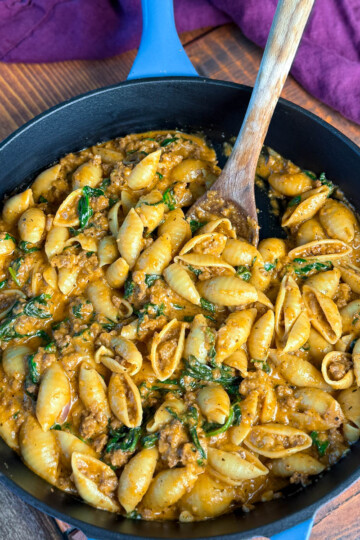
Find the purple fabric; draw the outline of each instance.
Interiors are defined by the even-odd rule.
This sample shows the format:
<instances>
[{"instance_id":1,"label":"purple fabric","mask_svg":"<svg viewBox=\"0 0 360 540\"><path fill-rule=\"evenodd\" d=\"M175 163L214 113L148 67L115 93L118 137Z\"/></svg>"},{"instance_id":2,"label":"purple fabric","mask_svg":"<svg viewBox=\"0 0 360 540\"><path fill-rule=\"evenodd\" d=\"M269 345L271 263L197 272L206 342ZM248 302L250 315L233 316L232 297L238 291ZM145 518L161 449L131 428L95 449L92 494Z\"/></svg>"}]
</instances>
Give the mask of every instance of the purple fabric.
<instances>
[{"instance_id":1,"label":"purple fabric","mask_svg":"<svg viewBox=\"0 0 360 540\"><path fill-rule=\"evenodd\" d=\"M141 31L141 13L140 0L0 0L0 60L7 62L44 62L77 59L98 59L121 53L138 45ZM360 0L317 0L292 69L292 74L302 86L316 97L342 113L346 117L360 124ZM265 44L275 10L277 0L175 0L175 15L179 32L234 21L246 36L263 48Z\"/></svg>"}]
</instances>

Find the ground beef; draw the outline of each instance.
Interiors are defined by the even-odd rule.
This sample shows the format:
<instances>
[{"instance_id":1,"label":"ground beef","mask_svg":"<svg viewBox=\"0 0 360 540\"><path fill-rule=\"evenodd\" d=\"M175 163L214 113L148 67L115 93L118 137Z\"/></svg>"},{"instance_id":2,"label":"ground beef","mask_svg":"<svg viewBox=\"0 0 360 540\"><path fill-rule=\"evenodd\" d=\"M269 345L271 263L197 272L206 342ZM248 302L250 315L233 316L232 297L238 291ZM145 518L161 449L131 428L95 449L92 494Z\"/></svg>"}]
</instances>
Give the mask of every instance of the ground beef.
<instances>
[{"instance_id":1,"label":"ground beef","mask_svg":"<svg viewBox=\"0 0 360 540\"><path fill-rule=\"evenodd\" d=\"M185 428L181 422L176 420L161 430L161 433L159 443L159 451L162 459L167 465L170 468L174 467L180 463L182 459L183 447L185 444L189 442L188 436Z\"/></svg>"},{"instance_id":2,"label":"ground beef","mask_svg":"<svg viewBox=\"0 0 360 540\"><path fill-rule=\"evenodd\" d=\"M85 439L89 439L105 431L108 424L108 419L104 412L100 411L92 411L86 410L81 413L81 417L79 429L80 435Z\"/></svg>"},{"instance_id":3,"label":"ground beef","mask_svg":"<svg viewBox=\"0 0 360 540\"><path fill-rule=\"evenodd\" d=\"M95 438L93 442L93 448L94 448L96 452L101 453L104 448L106 445L108 440L108 436L105 434L101 434L101 435Z\"/></svg>"},{"instance_id":4,"label":"ground beef","mask_svg":"<svg viewBox=\"0 0 360 540\"><path fill-rule=\"evenodd\" d=\"M122 467L128 462L130 458L133 454L130 452L125 452L120 449L119 450L115 450L105 455L105 460L110 463L113 467L117 468L121 468Z\"/></svg>"}]
</instances>

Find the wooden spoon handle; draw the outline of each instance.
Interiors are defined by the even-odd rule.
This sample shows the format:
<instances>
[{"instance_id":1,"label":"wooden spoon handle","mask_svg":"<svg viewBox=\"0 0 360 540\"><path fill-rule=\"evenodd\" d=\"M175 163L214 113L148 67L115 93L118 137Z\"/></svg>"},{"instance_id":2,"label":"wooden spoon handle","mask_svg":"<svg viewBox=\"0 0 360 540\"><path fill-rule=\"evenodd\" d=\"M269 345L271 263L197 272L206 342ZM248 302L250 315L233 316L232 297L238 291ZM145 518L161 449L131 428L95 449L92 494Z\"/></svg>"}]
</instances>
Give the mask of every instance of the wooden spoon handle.
<instances>
[{"instance_id":1,"label":"wooden spoon handle","mask_svg":"<svg viewBox=\"0 0 360 540\"><path fill-rule=\"evenodd\" d=\"M257 162L270 122L275 107L281 92L289 71L314 2L314 0L279 0L251 98L242 126L231 155L224 168L221 189L222 193L233 194L245 188L244 184L252 184L254 178Z\"/></svg>"}]
</instances>

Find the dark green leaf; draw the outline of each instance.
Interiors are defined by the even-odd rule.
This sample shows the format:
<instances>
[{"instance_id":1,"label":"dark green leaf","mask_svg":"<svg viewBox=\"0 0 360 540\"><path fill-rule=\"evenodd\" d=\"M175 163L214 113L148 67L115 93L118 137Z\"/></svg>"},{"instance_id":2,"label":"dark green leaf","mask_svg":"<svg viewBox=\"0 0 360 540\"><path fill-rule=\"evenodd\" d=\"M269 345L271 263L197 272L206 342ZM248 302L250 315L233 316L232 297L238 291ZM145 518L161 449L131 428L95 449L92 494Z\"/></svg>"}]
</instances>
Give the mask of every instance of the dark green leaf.
<instances>
[{"instance_id":1,"label":"dark green leaf","mask_svg":"<svg viewBox=\"0 0 360 540\"><path fill-rule=\"evenodd\" d=\"M329 445L330 444L328 440L323 441L319 439L319 435L317 431L312 431L310 434L311 440L312 438L313 443L317 450L320 457L324 456Z\"/></svg>"},{"instance_id":2,"label":"dark green leaf","mask_svg":"<svg viewBox=\"0 0 360 540\"><path fill-rule=\"evenodd\" d=\"M30 379L33 384L37 384L38 383L40 379L40 375L38 371L36 362L34 360L34 354L30 355L29 355L27 359L28 363L29 375Z\"/></svg>"},{"instance_id":3,"label":"dark green leaf","mask_svg":"<svg viewBox=\"0 0 360 540\"><path fill-rule=\"evenodd\" d=\"M88 192L85 188L88 186L84 186L82 193L82 195L78 202L78 213L80 224L80 232L84 230L93 214L93 210L90 205L90 200Z\"/></svg>"},{"instance_id":4,"label":"dark green leaf","mask_svg":"<svg viewBox=\"0 0 360 540\"><path fill-rule=\"evenodd\" d=\"M51 317L50 313L38 307L36 304L47 305L47 300L51 297L47 294L42 294L33 298L26 303L24 307L24 313L30 317L42 319L46 319Z\"/></svg>"},{"instance_id":5,"label":"dark green leaf","mask_svg":"<svg viewBox=\"0 0 360 540\"><path fill-rule=\"evenodd\" d=\"M162 279L162 276L157 274L146 274L145 277L145 285L146 283L147 287L151 287L155 282L157 280Z\"/></svg>"},{"instance_id":6,"label":"dark green leaf","mask_svg":"<svg viewBox=\"0 0 360 540\"><path fill-rule=\"evenodd\" d=\"M215 313L215 305L209 301L203 298L201 298L200 301L201 308L212 313Z\"/></svg>"},{"instance_id":7,"label":"dark green leaf","mask_svg":"<svg viewBox=\"0 0 360 540\"><path fill-rule=\"evenodd\" d=\"M105 178L101 183L99 187L100 187L100 189L104 191L111 183L111 182L110 178Z\"/></svg>"},{"instance_id":8,"label":"dark green leaf","mask_svg":"<svg viewBox=\"0 0 360 540\"><path fill-rule=\"evenodd\" d=\"M110 427L109 434L109 439L105 449L106 452L109 452L117 450L121 450L124 452L134 452L136 448L138 442L141 435L141 427L133 428L128 428L122 425L118 430L114 430Z\"/></svg>"},{"instance_id":9,"label":"dark green leaf","mask_svg":"<svg viewBox=\"0 0 360 540\"><path fill-rule=\"evenodd\" d=\"M141 445L145 448L151 448L155 446L159 438L160 434L159 432L143 436L141 440Z\"/></svg>"},{"instance_id":10,"label":"dark green leaf","mask_svg":"<svg viewBox=\"0 0 360 540\"><path fill-rule=\"evenodd\" d=\"M303 261L309 263L304 266L296 267L294 267L294 271L298 276L303 277L307 275L310 272L314 270L319 272L320 271L324 271L331 270L333 267L332 263L329 261L323 263L315 261L311 262L309 262L303 259L298 259L297 257L294 261L294 262L303 263Z\"/></svg>"},{"instance_id":11,"label":"dark green leaf","mask_svg":"<svg viewBox=\"0 0 360 540\"><path fill-rule=\"evenodd\" d=\"M325 185L329 187L330 189L330 191L329 195L331 194L335 187L333 183L329 180L326 177L326 176L325 172L322 172L319 177L319 179L322 185Z\"/></svg>"},{"instance_id":12,"label":"dark green leaf","mask_svg":"<svg viewBox=\"0 0 360 540\"><path fill-rule=\"evenodd\" d=\"M82 319L82 315L81 312L82 308L82 304L78 304L72 307L72 311L75 317L75 318Z\"/></svg>"},{"instance_id":13,"label":"dark green leaf","mask_svg":"<svg viewBox=\"0 0 360 540\"><path fill-rule=\"evenodd\" d=\"M276 265L277 261L276 260L274 264L269 262L265 262L264 265L265 270L268 272L274 269Z\"/></svg>"},{"instance_id":14,"label":"dark green leaf","mask_svg":"<svg viewBox=\"0 0 360 540\"><path fill-rule=\"evenodd\" d=\"M188 269L195 274L196 278L197 277L202 274L202 270L197 268L192 267L194 266L188 265Z\"/></svg>"},{"instance_id":15,"label":"dark green leaf","mask_svg":"<svg viewBox=\"0 0 360 540\"><path fill-rule=\"evenodd\" d=\"M194 316L184 316L183 319L184 323L185 322L191 323L194 319Z\"/></svg>"},{"instance_id":16,"label":"dark green leaf","mask_svg":"<svg viewBox=\"0 0 360 540\"><path fill-rule=\"evenodd\" d=\"M158 176L161 181L163 179L163 175L159 172L156 172L156 173Z\"/></svg>"},{"instance_id":17,"label":"dark green leaf","mask_svg":"<svg viewBox=\"0 0 360 540\"><path fill-rule=\"evenodd\" d=\"M0 290L6 287L7 285L7 281L6 279L2 281L0 281Z\"/></svg>"},{"instance_id":18,"label":"dark green leaf","mask_svg":"<svg viewBox=\"0 0 360 540\"><path fill-rule=\"evenodd\" d=\"M271 369L268 363L264 360L251 359L251 363L258 364L265 373L270 373Z\"/></svg>"},{"instance_id":19,"label":"dark green leaf","mask_svg":"<svg viewBox=\"0 0 360 540\"><path fill-rule=\"evenodd\" d=\"M251 273L249 269L245 266L241 266L238 266L236 270L237 275L243 279L245 281L249 281L251 277Z\"/></svg>"},{"instance_id":20,"label":"dark green leaf","mask_svg":"<svg viewBox=\"0 0 360 540\"><path fill-rule=\"evenodd\" d=\"M99 188L93 188L89 186L85 186L83 189L83 194L84 194L90 197L97 197L105 195L103 189Z\"/></svg>"},{"instance_id":21,"label":"dark green leaf","mask_svg":"<svg viewBox=\"0 0 360 540\"><path fill-rule=\"evenodd\" d=\"M168 187L163 194L163 201L168 207L170 211L174 210L176 207L176 200L174 194L174 188L172 187Z\"/></svg>"},{"instance_id":22,"label":"dark green leaf","mask_svg":"<svg viewBox=\"0 0 360 540\"><path fill-rule=\"evenodd\" d=\"M0 241L5 240L12 240L16 245L16 239L11 234L7 233L5 233L4 239L0 239Z\"/></svg>"},{"instance_id":23,"label":"dark green leaf","mask_svg":"<svg viewBox=\"0 0 360 540\"><path fill-rule=\"evenodd\" d=\"M185 307L177 304L173 304L173 308L177 310L181 310L185 309Z\"/></svg>"},{"instance_id":24,"label":"dark green leaf","mask_svg":"<svg viewBox=\"0 0 360 540\"><path fill-rule=\"evenodd\" d=\"M29 254L38 251L40 251L40 248L36 247L37 246L29 247L29 246L33 245L28 242L24 241L20 241L19 246L19 247L24 253Z\"/></svg>"},{"instance_id":25,"label":"dark green leaf","mask_svg":"<svg viewBox=\"0 0 360 540\"><path fill-rule=\"evenodd\" d=\"M126 518L134 520L141 520L142 518L141 514L139 513L135 510L132 511L126 514Z\"/></svg>"},{"instance_id":26,"label":"dark green leaf","mask_svg":"<svg viewBox=\"0 0 360 540\"><path fill-rule=\"evenodd\" d=\"M161 147L164 147L178 140L177 136L172 138L167 138L163 140L160 144Z\"/></svg>"},{"instance_id":27,"label":"dark green leaf","mask_svg":"<svg viewBox=\"0 0 360 540\"><path fill-rule=\"evenodd\" d=\"M208 222L201 222L194 219L190 219L190 222L189 222L192 234L193 234L200 228L206 224Z\"/></svg>"},{"instance_id":28,"label":"dark green leaf","mask_svg":"<svg viewBox=\"0 0 360 540\"><path fill-rule=\"evenodd\" d=\"M42 195L41 194L38 200L39 203L46 203L49 201Z\"/></svg>"},{"instance_id":29,"label":"dark green leaf","mask_svg":"<svg viewBox=\"0 0 360 540\"><path fill-rule=\"evenodd\" d=\"M16 271L10 265L8 269L8 270L11 277L15 283L16 285L20 287L21 285L18 280Z\"/></svg>"},{"instance_id":30,"label":"dark green leaf","mask_svg":"<svg viewBox=\"0 0 360 540\"><path fill-rule=\"evenodd\" d=\"M291 207L297 205L301 202L301 196L299 195L297 195L290 200L288 204L288 207Z\"/></svg>"},{"instance_id":31,"label":"dark green leaf","mask_svg":"<svg viewBox=\"0 0 360 540\"><path fill-rule=\"evenodd\" d=\"M127 299L133 294L135 286L135 284L132 280L132 277L130 276L129 275L124 284L124 298Z\"/></svg>"},{"instance_id":32,"label":"dark green leaf","mask_svg":"<svg viewBox=\"0 0 360 540\"><path fill-rule=\"evenodd\" d=\"M304 173L313 180L316 180L316 175L310 171L308 170L303 170L303 174Z\"/></svg>"}]
</instances>

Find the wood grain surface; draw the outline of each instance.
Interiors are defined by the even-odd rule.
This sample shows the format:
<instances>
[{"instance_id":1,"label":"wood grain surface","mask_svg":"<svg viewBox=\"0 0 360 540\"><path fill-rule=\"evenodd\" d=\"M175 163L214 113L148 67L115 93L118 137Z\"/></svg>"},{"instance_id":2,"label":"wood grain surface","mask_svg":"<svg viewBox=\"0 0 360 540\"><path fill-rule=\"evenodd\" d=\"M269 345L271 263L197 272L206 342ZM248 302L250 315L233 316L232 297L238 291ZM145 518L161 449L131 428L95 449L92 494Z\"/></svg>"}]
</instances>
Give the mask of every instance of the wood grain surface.
<instances>
[{"instance_id":1,"label":"wood grain surface","mask_svg":"<svg viewBox=\"0 0 360 540\"><path fill-rule=\"evenodd\" d=\"M0 140L37 114L56 104L86 91L116 83L125 79L135 57L136 51L131 51L122 55L102 61L79 61L37 65L13 64L0 64ZM182 36L187 52L200 75L231 81L253 86L261 57L261 50L246 39L234 25L226 25L215 29L208 28L187 33ZM60 523L60 529L52 519L32 508L8 491L4 486L0 485L0 539L23 540L59 540L63 538L60 530L66 530L66 525ZM315 524L309 540L355 540L360 538L360 480L351 488L319 510L315 518ZM321 117L344 133L360 146L360 127L349 121L308 94L293 78L289 77L282 94L283 97L300 105ZM72 533L71 538L75 540L85 540L81 533Z\"/></svg>"}]
</instances>

